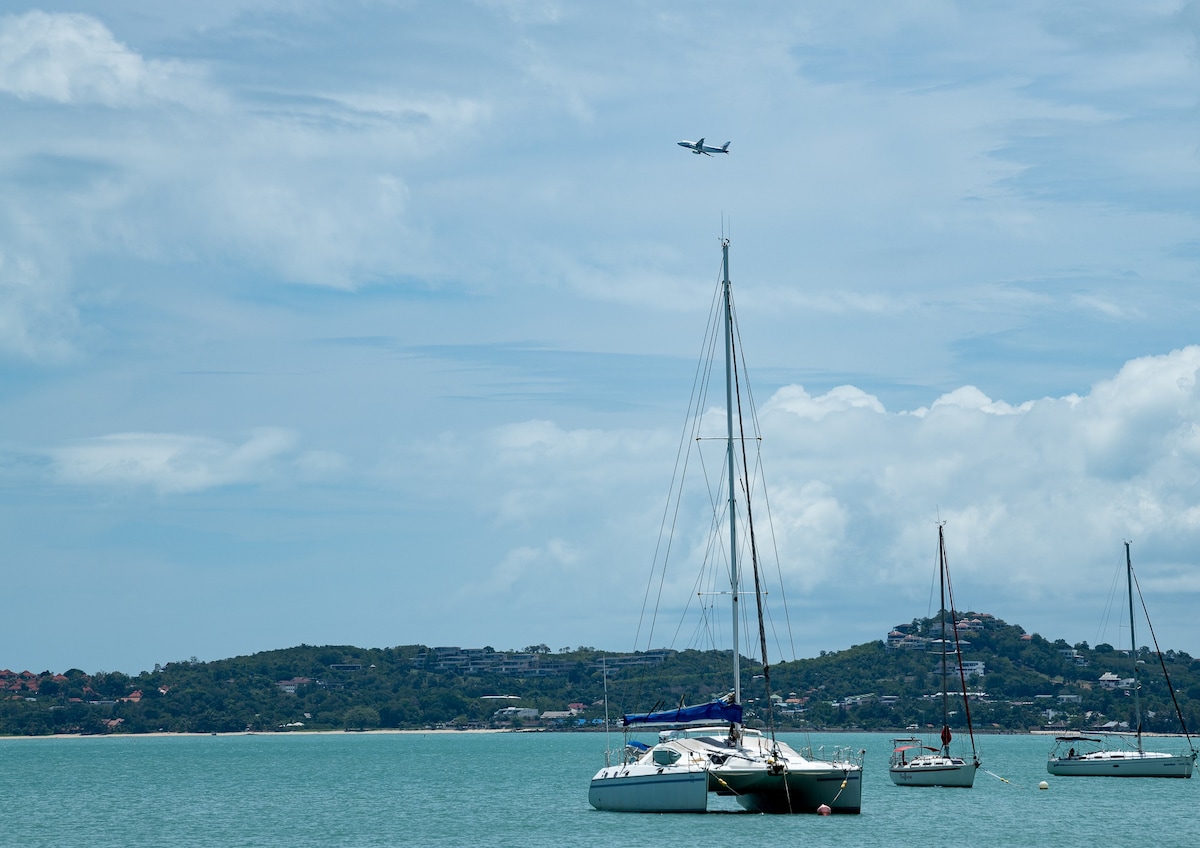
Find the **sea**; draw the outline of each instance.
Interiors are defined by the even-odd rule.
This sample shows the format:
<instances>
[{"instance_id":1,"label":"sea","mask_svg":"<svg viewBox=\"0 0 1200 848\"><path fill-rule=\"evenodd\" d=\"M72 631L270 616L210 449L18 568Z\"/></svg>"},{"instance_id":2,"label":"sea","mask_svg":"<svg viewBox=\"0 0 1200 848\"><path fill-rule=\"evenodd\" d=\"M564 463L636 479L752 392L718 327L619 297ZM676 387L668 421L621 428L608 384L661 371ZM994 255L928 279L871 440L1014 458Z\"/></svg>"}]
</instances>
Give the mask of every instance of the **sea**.
<instances>
[{"instance_id":1,"label":"sea","mask_svg":"<svg viewBox=\"0 0 1200 848\"><path fill-rule=\"evenodd\" d=\"M379 848L395 846L732 846L896 846L1005 848L1009 846L1193 848L1200 845L1200 779L1054 778L1044 769L1051 738L1032 735L985 735L978 738L984 766L971 790L894 786L886 772L892 738L882 734L780 734L792 746L811 745L817 752L839 746L865 750L863 813L852 816L768 816L744 812L724 799L714 799L713 813L667 815L599 812L587 804L589 778L603 765L607 738L603 732L409 733L356 733L0 738L0 844L16 848L138 846L286 846L290 848ZM1181 740L1154 739L1153 750L1176 751ZM607 743L619 748L622 737L614 732Z\"/></svg>"}]
</instances>

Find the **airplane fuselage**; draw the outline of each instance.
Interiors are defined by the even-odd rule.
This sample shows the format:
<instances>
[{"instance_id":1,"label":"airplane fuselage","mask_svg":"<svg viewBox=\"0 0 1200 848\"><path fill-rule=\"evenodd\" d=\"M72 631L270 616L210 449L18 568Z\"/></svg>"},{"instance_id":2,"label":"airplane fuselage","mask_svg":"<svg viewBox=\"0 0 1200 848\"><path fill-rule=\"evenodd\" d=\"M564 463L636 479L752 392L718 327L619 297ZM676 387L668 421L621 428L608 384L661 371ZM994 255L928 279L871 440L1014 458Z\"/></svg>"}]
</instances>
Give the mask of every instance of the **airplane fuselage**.
<instances>
[{"instance_id":1,"label":"airplane fuselage","mask_svg":"<svg viewBox=\"0 0 1200 848\"><path fill-rule=\"evenodd\" d=\"M705 139L701 138L697 141L682 140L676 143L682 147L689 149L694 154L712 155L714 153L723 153L728 154L730 142L727 141L723 146L719 147L706 146L704 143Z\"/></svg>"}]
</instances>

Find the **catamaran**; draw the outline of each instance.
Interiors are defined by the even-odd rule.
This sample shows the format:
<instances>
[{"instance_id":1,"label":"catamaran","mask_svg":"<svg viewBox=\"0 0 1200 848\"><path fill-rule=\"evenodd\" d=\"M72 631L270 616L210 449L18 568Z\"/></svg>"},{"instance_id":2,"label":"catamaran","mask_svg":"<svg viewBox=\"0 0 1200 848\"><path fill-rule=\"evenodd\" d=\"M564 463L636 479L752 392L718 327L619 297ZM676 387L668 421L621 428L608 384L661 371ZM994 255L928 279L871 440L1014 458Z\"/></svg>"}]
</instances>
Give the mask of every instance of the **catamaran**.
<instances>
[{"instance_id":1,"label":"catamaran","mask_svg":"<svg viewBox=\"0 0 1200 848\"><path fill-rule=\"evenodd\" d=\"M769 682L761 593L759 589L744 437L741 433L740 397L736 394L737 376L733 303L729 275L729 240L723 239L720 303L723 314L725 371L725 425L730 591L733 619L733 689L726 697L699 705L623 716L627 740L619 762L600 769L591 780L588 802L599 810L630 812L706 812L711 794L734 797L746 810L771 813L860 813L862 754L836 754L829 760L814 758L811 750L799 751L777 739L774 733L745 727L738 644L740 583L738 554L737 487L740 471L745 493L746 523L754 573L763 677ZM650 745L631 739L629 734L638 729L660 728L656 744ZM740 469L735 445L742 445ZM735 439L735 416L740 429Z\"/></svg>"}]
</instances>

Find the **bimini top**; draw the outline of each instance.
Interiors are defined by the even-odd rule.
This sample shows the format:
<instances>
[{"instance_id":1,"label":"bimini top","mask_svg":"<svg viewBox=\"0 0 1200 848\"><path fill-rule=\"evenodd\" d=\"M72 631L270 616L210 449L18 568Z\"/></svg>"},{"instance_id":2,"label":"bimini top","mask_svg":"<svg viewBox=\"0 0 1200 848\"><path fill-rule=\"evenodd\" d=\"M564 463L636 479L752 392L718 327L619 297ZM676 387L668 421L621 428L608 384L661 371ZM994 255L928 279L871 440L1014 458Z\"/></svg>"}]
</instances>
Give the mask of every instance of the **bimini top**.
<instances>
[{"instance_id":1,"label":"bimini top","mask_svg":"<svg viewBox=\"0 0 1200 848\"><path fill-rule=\"evenodd\" d=\"M700 723L727 722L741 724L743 712L742 705L728 703L721 699L704 704L642 714L627 714L623 716L623 726L638 725L679 725Z\"/></svg>"}]
</instances>

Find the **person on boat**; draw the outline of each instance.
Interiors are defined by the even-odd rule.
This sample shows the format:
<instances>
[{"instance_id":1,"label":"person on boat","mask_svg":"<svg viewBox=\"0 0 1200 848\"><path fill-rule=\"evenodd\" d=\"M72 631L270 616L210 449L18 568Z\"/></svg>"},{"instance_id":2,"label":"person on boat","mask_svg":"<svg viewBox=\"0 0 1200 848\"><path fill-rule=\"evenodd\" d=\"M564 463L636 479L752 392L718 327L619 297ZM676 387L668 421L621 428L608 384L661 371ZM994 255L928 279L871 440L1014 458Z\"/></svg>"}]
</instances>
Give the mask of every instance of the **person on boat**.
<instances>
[{"instance_id":1,"label":"person on boat","mask_svg":"<svg viewBox=\"0 0 1200 848\"><path fill-rule=\"evenodd\" d=\"M1074 747L1070 748L1067 755L1068 759L1072 759L1075 758L1075 754L1076 754Z\"/></svg>"}]
</instances>

